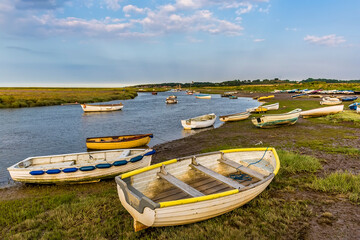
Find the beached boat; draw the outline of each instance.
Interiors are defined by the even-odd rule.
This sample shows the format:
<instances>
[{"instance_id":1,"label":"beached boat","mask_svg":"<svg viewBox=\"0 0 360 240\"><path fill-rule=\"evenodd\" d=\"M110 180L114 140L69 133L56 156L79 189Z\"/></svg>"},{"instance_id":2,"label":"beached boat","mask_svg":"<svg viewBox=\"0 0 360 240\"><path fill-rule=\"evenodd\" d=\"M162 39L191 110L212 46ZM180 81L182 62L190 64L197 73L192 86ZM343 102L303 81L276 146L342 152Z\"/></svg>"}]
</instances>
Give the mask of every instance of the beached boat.
<instances>
[{"instance_id":1,"label":"beached boat","mask_svg":"<svg viewBox=\"0 0 360 240\"><path fill-rule=\"evenodd\" d=\"M354 103L353 103L349 105L349 109L353 110L357 110L358 106L360 106L360 102L356 102Z\"/></svg>"},{"instance_id":2,"label":"beached boat","mask_svg":"<svg viewBox=\"0 0 360 240\"><path fill-rule=\"evenodd\" d=\"M271 96L265 96L257 98L258 101L260 101L273 98L276 96L273 95L269 95Z\"/></svg>"},{"instance_id":3,"label":"beached boat","mask_svg":"<svg viewBox=\"0 0 360 240\"><path fill-rule=\"evenodd\" d=\"M267 109L268 110L278 110L279 108L279 103L273 103L275 104L263 105L262 107Z\"/></svg>"},{"instance_id":4,"label":"beached boat","mask_svg":"<svg viewBox=\"0 0 360 240\"><path fill-rule=\"evenodd\" d=\"M279 114L273 114L265 115L255 118L254 116L252 119L253 124L257 127L263 128L267 128L280 126L287 125L292 125L296 123L299 117L301 110L302 109L296 109L292 111L287 113Z\"/></svg>"},{"instance_id":5,"label":"beached boat","mask_svg":"<svg viewBox=\"0 0 360 240\"><path fill-rule=\"evenodd\" d=\"M339 99L337 98L333 98L328 97L324 98L323 98L321 102L320 100L320 104L323 105L335 105L340 104L343 102Z\"/></svg>"},{"instance_id":6,"label":"beached boat","mask_svg":"<svg viewBox=\"0 0 360 240\"><path fill-rule=\"evenodd\" d=\"M352 96L350 97L341 97L340 99L343 101L354 101L359 98L356 96Z\"/></svg>"},{"instance_id":7,"label":"beached boat","mask_svg":"<svg viewBox=\"0 0 360 240\"><path fill-rule=\"evenodd\" d=\"M195 97L199 99L211 99L211 95L207 94L196 94Z\"/></svg>"},{"instance_id":8,"label":"beached boat","mask_svg":"<svg viewBox=\"0 0 360 240\"><path fill-rule=\"evenodd\" d=\"M360 109L359 106L356 110L357 113L360 113Z\"/></svg>"},{"instance_id":9,"label":"beached boat","mask_svg":"<svg viewBox=\"0 0 360 240\"><path fill-rule=\"evenodd\" d=\"M165 102L168 104L174 104L178 103L177 98L177 97L173 95L168 97L167 97Z\"/></svg>"},{"instance_id":10,"label":"beached boat","mask_svg":"<svg viewBox=\"0 0 360 240\"><path fill-rule=\"evenodd\" d=\"M233 95L232 95L227 98L231 99L238 99L238 97Z\"/></svg>"},{"instance_id":11,"label":"beached boat","mask_svg":"<svg viewBox=\"0 0 360 240\"><path fill-rule=\"evenodd\" d=\"M311 95L307 95L311 98L322 98L323 96L322 95L314 94L309 94Z\"/></svg>"},{"instance_id":12,"label":"beached boat","mask_svg":"<svg viewBox=\"0 0 360 240\"><path fill-rule=\"evenodd\" d=\"M251 114L248 112L242 112L240 113L239 113L228 115L221 116L220 115L219 120L224 122L237 121L243 120L248 118Z\"/></svg>"},{"instance_id":13,"label":"beached boat","mask_svg":"<svg viewBox=\"0 0 360 240\"><path fill-rule=\"evenodd\" d=\"M335 114L343 111L344 105L335 105L337 106L333 106L318 108L305 111L302 111L300 114L303 118L316 117L324 116L332 114Z\"/></svg>"},{"instance_id":14,"label":"beached boat","mask_svg":"<svg viewBox=\"0 0 360 240\"><path fill-rule=\"evenodd\" d=\"M186 129L191 129L204 128L212 126L215 123L216 119L216 115L213 113L205 115L204 115L188 119L184 120L181 120L181 123L185 130Z\"/></svg>"},{"instance_id":15,"label":"beached boat","mask_svg":"<svg viewBox=\"0 0 360 240\"><path fill-rule=\"evenodd\" d=\"M246 111L250 112L251 113L266 113L268 109L263 107L264 106L260 106L258 107L246 109Z\"/></svg>"},{"instance_id":16,"label":"beached boat","mask_svg":"<svg viewBox=\"0 0 360 240\"><path fill-rule=\"evenodd\" d=\"M84 112L92 112L115 111L120 110L123 108L123 104L121 103L117 104L96 104L98 105L92 104L81 104L81 106Z\"/></svg>"},{"instance_id":17,"label":"beached boat","mask_svg":"<svg viewBox=\"0 0 360 240\"><path fill-rule=\"evenodd\" d=\"M119 197L121 203L134 219L135 232L150 227L182 225L201 221L212 218L233 210L249 202L265 190L279 171L280 163L278 156L274 148L249 148L247 149L232 149L174 159L124 174L115 178Z\"/></svg>"},{"instance_id":18,"label":"beached boat","mask_svg":"<svg viewBox=\"0 0 360 240\"><path fill-rule=\"evenodd\" d=\"M86 141L86 145L88 149L102 150L111 149L116 149L133 148L143 146L148 144L153 136L153 134L139 134L135 135L129 135L115 136L99 137L87 138Z\"/></svg>"},{"instance_id":19,"label":"beached boat","mask_svg":"<svg viewBox=\"0 0 360 240\"><path fill-rule=\"evenodd\" d=\"M294 98L305 98L309 96L305 93L300 93L302 94L297 94L290 97Z\"/></svg>"},{"instance_id":20,"label":"beached boat","mask_svg":"<svg viewBox=\"0 0 360 240\"><path fill-rule=\"evenodd\" d=\"M87 152L48 156L30 157L8 168L8 170L13 180L26 183L37 183L42 184L63 183L88 182L98 181L101 179L114 177L122 173L130 171L150 165L152 155L156 152L151 149L125 149L123 150L115 150L91 152Z\"/></svg>"}]
</instances>

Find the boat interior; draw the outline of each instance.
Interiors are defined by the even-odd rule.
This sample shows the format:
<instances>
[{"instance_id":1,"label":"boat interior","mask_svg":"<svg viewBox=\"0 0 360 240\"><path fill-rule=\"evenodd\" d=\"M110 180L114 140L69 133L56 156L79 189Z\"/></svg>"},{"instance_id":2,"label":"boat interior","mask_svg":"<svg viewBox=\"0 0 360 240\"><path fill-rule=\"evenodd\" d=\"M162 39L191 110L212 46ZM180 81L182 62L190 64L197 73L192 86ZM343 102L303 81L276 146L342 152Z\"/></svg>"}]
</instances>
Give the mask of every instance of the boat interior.
<instances>
[{"instance_id":1,"label":"boat interior","mask_svg":"<svg viewBox=\"0 0 360 240\"><path fill-rule=\"evenodd\" d=\"M142 173L131 176L130 185L155 202L162 202L171 201L214 194L236 189L247 189L255 184L266 180L271 177L276 165L276 161L272 151L258 151L254 152L237 152L224 154L220 152L217 153L197 155L197 156L180 159L175 163L168 164Z\"/></svg>"},{"instance_id":2,"label":"boat interior","mask_svg":"<svg viewBox=\"0 0 360 240\"><path fill-rule=\"evenodd\" d=\"M85 141L88 142L118 142L127 141L131 141L139 139L146 137L150 137L153 135L149 134L146 134L142 135L137 135L119 136L115 136L101 137L89 138Z\"/></svg>"}]
</instances>

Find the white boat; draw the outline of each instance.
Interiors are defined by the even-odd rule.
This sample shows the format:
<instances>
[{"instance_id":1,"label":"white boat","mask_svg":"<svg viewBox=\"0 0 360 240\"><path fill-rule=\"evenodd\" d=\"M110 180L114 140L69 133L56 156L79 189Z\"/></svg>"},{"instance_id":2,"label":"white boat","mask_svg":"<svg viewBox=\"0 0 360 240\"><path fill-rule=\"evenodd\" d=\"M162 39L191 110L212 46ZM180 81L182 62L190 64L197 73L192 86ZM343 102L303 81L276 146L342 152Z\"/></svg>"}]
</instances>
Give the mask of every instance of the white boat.
<instances>
[{"instance_id":1,"label":"white boat","mask_svg":"<svg viewBox=\"0 0 360 240\"><path fill-rule=\"evenodd\" d=\"M320 104L323 105L335 105L340 104L343 102L340 99L336 98L335 98L326 97L321 100L323 101L320 101Z\"/></svg>"},{"instance_id":2,"label":"white boat","mask_svg":"<svg viewBox=\"0 0 360 240\"><path fill-rule=\"evenodd\" d=\"M200 99L211 99L211 95L207 94L198 94L194 96L197 98Z\"/></svg>"},{"instance_id":3,"label":"white boat","mask_svg":"<svg viewBox=\"0 0 360 240\"><path fill-rule=\"evenodd\" d=\"M168 104L174 104L178 103L177 98L177 97L173 95L168 97L167 97L165 102Z\"/></svg>"},{"instance_id":4,"label":"white boat","mask_svg":"<svg viewBox=\"0 0 360 240\"><path fill-rule=\"evenodd\" d=\"M267 110L278 110L279 108L279 103L273 103L275 104L264 105L257 107L246 109L246 111L251 112L260 112L259 110L261 106L261 109L264 108Z\"/></svg>"},{"instance_id":5,"label":"white boat","mask_svg":"<svg viewBox=\"0 0 360 240\"><path fill-rule=\"evenodd\" d=\"M121 103L117 104L96 104L98 105L92 104L81 104L81 106L84 112L94 112L111 111L115 111L120 110L123 108L123 104Z\"/></svg>"},{"instance_id":6,"label":"white boat","mask_svg":"<svg viewBox=\"0 0 360 240\"><path fill-rule=\"evenodd\" d=\"M357 107L356 112L359 113L360 113L360 107Z\"/></svg>"},{"instance_id":7,"label":"white boat","mask_svg":"<svg viewBox=\"0 0 360 240\"><path fill-rule=\"evenodd\" d=\"M274 148L249 148L247 149L232 149L186 157L178 159L174 159L121 175L115 178L119 197L121 203L134 219L135 232L150 227L182 225L201 221L212 218L233 210L247 203L264 191L279 171L280 163L278 156Z\"/></svg>"},{"instance_id":8,"label":"white boat","mask_svg":"<svg viewBox=\"0 0 360 240\"><path fill-rule=\"evenodd\" d=\"M332 114L335 114L339 112L342 112L344 108L344 105L335 105L337 106L333 106L318 108L305 111L302 111L300 114L303 118L316 117L324 116Z\"/></svg>"},{"instance_id":9,"label":"white boat","mask_svg":"<svg viewBox=\"0 0 360 240\"><path fill-rule=\"evenodd\" d=\"M264 115L260 117L257 118L253 117L252 120L253 124L257 127L263 128L267 128L285 125L292 125L296 123L300 115L301 109L296 109L287 113L279 114L272 114Z\"/></svg>"},{"instance_id":10,"label":"white boat","mask_svg":"<svg viewBox=\"0 0 360 240\"><path fill-rule=\"evenodd\" d=\"M8 170L13 180L26 183L37 183L41 184L62 183L87 182L99 181L101 179L114 177L122 173L144 167L149 166L151 161L152 155L156 152L151 149L117 149L119 150L98 151L46 156L32 157L27 158L19 162L8 168Z\"/></svg>"},{"instance_id":11,"label":"white boat","mask_svg":"<svg viewBox=\"0 0 360 240\"><path fill-rule=\"evenodd\" d=\"M225 122L234 121L238 121L247 119L251 114L248 112L242 112L240 113L239 113L228 115L221 116L220 115L219 120Z\"/></svg>"},{"instance_id":12,"label":"white boat","mask_svg":"<svg viewBox=\"0 0 360 240\"><path fill-rule=\"evenodd\" d=\"M208 114L192 118L184 120L181 120L181 123L185 130L186 129L191 129L204 128L212 126L215 123L216 119L216 115L213 113L209 114Z\"/></svg>"}]
</instances>

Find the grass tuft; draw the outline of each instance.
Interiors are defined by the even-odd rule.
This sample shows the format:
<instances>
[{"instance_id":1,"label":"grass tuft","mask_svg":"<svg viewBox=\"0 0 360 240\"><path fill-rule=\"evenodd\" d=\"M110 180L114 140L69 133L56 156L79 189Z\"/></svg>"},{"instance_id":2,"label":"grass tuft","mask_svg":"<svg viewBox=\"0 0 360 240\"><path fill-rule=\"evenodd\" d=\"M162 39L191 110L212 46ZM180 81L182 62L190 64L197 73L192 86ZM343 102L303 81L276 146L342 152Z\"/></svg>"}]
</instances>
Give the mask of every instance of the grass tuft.
<instances>
[{"instance_id":1,"label":"grass tuft","mask_svg":"<svg viewBox=\"0 0 360 240\"><path fill-rule=\"evenodd\" d=\"M322 166L319 159L306 155L302 155L295 153L281 150L277 150L281 164L281 166L280 171L284 173L291 174L304 172L313 173L323 168L322 167Z\"/></svg>"}]
</instances>

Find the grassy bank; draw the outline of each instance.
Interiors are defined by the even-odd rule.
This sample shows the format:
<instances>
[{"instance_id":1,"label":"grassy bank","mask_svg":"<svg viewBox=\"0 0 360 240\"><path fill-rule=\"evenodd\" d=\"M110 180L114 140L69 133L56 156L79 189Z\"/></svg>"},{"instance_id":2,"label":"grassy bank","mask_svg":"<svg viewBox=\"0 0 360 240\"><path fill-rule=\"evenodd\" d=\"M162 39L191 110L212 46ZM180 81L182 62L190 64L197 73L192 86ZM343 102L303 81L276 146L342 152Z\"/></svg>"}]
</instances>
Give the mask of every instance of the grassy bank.
<instances>
[{"instance_id":1,"label":"grassy bank","mask_svg":"<svg viewBox=\"0 0 360 240\"><path fill-rule=\"evenodd\" d=\"M301 119L293 126L270 129L259 129L254 127L250 120L228 123L219 128L199 133L186 138L155 146L156 152L153 163L198 153L240 147L273 146L277 149L281 163L280 172L265 191L247 204L230 212L203 222L183 226L152 228L134 233L132 216L121 206L117 194L115 181L106 181L90 184L62 186L44 186L30 185L0 190L0 239L125 239L233 239L237 238L264 239L332 239L349 239L359 236L360 223L357 216L360 216L360 186L359 182L360 164L360 137L359 126L356 121L347 121L348 111L328 117L313 119ZM270 102L280 102L280 109L271 113L287 112L296 108L308 109L320 107L319 100L309 100L299 99L295 100L275 98Z\"/></svg>"},{"instance_id":2,"label":"grassy bank","mask_svg":"<svg viewBox=\"0 0 360 240\"><path fill-rule=\"evenodd\" d=\"M27 107L44 106L57 105L69 103L83 103L102 102L116 100L132 99L136 97L137 93L134 89L118 88L120 89L106 88L42 88L0 88L0 108L12 108Z\"/></svg>"}]
</instances>

